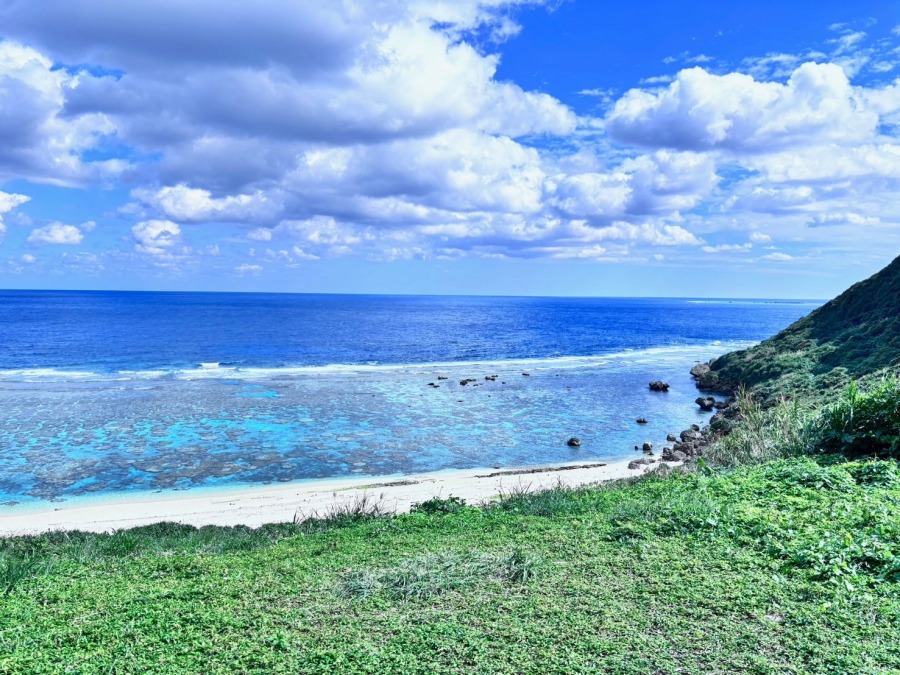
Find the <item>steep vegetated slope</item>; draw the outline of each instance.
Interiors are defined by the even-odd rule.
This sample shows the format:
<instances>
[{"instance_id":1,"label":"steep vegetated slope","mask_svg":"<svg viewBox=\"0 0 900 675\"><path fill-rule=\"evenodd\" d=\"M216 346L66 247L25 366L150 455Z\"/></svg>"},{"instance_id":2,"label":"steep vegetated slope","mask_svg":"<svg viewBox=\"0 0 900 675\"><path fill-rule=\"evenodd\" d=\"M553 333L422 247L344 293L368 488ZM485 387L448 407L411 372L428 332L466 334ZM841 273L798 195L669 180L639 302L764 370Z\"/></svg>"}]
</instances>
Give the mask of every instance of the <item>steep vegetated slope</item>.
<instances>
[{"instance_id":1,"label":"steep vegetated slope","mask_svg":"<svg viewBox=\"0 0 900 675\"><path fill-rule=\"evenodd\" d=\"M888 266L868 279L856 284L839 296L771 338L752 348L727 354L711 362L709 371L701 373L698 384L703 388L731 393L741 386L751 388L763 400L781 396L824 399L853 380L868 380L896 370L900 364L900 256Z\"/></svg>"}]
</instances>

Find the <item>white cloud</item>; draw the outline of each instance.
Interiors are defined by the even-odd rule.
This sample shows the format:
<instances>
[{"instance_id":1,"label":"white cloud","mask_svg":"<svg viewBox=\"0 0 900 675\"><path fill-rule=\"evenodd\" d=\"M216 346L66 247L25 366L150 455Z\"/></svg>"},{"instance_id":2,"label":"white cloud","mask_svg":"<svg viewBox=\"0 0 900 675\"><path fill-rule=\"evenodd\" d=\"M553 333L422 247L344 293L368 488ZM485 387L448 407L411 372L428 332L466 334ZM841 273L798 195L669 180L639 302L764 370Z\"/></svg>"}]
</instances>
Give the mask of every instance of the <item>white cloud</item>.
<instances>
[{"instance_id":1,"label":"white cloud","mask_svg":"<svg viewBox=\"0 0 900 675\"><path fill-rule=\"evenodd\" d=\"M248 275L255 276L259 275L263 270L262 266L254 264L244 263L234 268L234 271L238 274L242 276Z\"/></svg>"},{"instance_id":2,"label":"white cloud","mask_svg":"<svg viewBox=\"0 0 900 675\"><path fill-rule=\"evenodd\" d=\"M763 260L779 262L785 262L790 261L796 259L792 256L781 252L776 252L762 256Z\"/></svg>"},{"instance_id":3,"label":"white cloud","mask_svg":"<svg viewBox=\"0 0 900 675\"><path fill-rule=\"evenodd\" d=\"M810 223L810 227L822 227L842 225L849 225L855 227L867 227L879 225L881 222L878 217L869 217L853 212L848 212L844 213L817 213Z\"/></svg>"},{"instance_id":4,"label":"white cloud","mask_svg":"<svg viewBox=\"0 0 900 675\"><path fill-rule=\"evenodd\" d=\"M713 246L706 245L701 247L702 252L713 254L723 252L745 252L752 249L752 243L745 243L743 244L725 244Z\"/></svg>"},{"instance_id":5,"label":"white cloud","mask_svg":"<svg viewBox=\"0 0 900 675\"><path fill-rule=\"evenodd\" d=\"M900 85L860 85L855 73L889 72L898 56L841 25L826 52L774 53L744 60L729 74L724 60L715 60L718 74L696 67L645 79L615 102L599 68L591 87L579 93L611 103L605 118L579 118L560 100L497 78L500 44L518 31L511 9L543 0L404 0L379 3L222 3L211 0L133 0L125 13L114 0L46 0L41 3L0 3L0 24L7 39L0 43L0 181L7 175L63 183L105 182L126 171L134 202L115 211L129 221L135 250L155 257L147 265L195 255L195 262L233 271L243 261L230 259L236 242L259 242L267 251L256 253L266 266L350 254L381 260L462 256L626 260L678 259L680 246L696 253L742 253L756 244L791 241L791 253L805 259L804 237L818 246L867 230L889 231L900 219L900 145ZM189 250L180 240L185 222L204 230L203 244ZM138 160L88 161L94 148ZM708 55L683 52L675 59L683 64L712 62ZM91 238L92 245L113 229L111 224ZM80 234L95 229L90 221L74 228Z\"/></svg>"},{"instance_id":6,"label":"white cloud","mask_svg":"<svg viewBox=\"0 0 900 675\"><path fill-rule=\"evenodd\" d=\"M131 228L133 237L135 241L135 251L155 256L166 256L171 255L171 250L180 242L181 230L179 224L166 220L149 220L138 223Z\"/></svg>"},{"instance_id":7,"label":"white cloud","mask_svg":"<svg viewBox=\"0 0 900 675\"><path fill-rule=\"evenodd\" d=\"M9 212L21 205L26 203L31 200L31 197L25 195L19 194L8 193L0 191L0 218L4 214Z\"/></svg>"},{"instance_id":8,"label":"white cloud","mask_svg":"<svg viewBox=\"0 0 900 675\"><path fill-rule=\"evenodd\" d=\"M83 233L77 227L70 225L56 222L32 231L26 240L30 243L36 243L58 245L79 245L83 240Z\"/></svg>"},{"instance_id":9,"label":"white cloud","mask_svg":"<svg viewBox=\"0 0 900 675\"><path fill-rule=\"evenodd\" d=\"M607 119L607 128L614 139L627 143L695 150L725 149L737 152L761 152L810 143L854 144L873 137L878 125L878 114L864 106L840 67L833 64L804 63L794 71L787 83L759 82L747 75L737 73L714 75L700 68L683 69L672 84L660 93L631 90L616 103Z\"/></svg>"},{"instance_id":10,"label":"white cloud","mask_svg":"<svg viewBox=\"0 0 900 675\"><path fill-rule=\"evenodd\" d=\"M254 193L214 198L208 190L192 188L180 184L172 187L164 187L155 191L140 189L134 190L134 195L145 203L157 209L166 217L181 221L246 221L263 218L277 211L277 205L270 203L268 198L260 190Z\"/></svg>"},{"instance_id":11,"label":"white cloud","mask_svg":"<svg viewBox=\"0 0 900 675\"><path fill-rule=\"evenodd\" d=\"M67 95L80 77L54 67L52 60L33 48L8 40L1 40L0 45L0 178L22 178L64 183L77 183L119 172L125 166L115 161L83 162L81 154L95 146L100 138L115 131L114 124L101 112L68 113L65 109Z\"/></svg>"},{"instance_id":12,"label":"white cloud","mask_svg":"<svg viewBox=\"0 0 900 675\"><path fill-rule=\"evenodd\" d=\"M34 255L28 254L24 254L20 256L20 260L24 263L29 264L36 262L36 258Z\"/></svg>"}]
</instances>

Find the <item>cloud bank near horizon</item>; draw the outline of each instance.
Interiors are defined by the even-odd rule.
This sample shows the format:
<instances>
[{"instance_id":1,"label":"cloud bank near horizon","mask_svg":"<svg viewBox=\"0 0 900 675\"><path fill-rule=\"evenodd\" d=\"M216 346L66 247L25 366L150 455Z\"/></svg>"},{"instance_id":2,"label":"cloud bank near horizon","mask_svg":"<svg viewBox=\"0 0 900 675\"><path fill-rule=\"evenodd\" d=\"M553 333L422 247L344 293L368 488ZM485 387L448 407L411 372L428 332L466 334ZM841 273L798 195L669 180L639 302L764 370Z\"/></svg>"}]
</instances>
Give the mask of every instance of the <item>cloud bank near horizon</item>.
<instances>
[{"instance_id":1,"label":"cloud bank near horizon","mask_svg":"<svg viewBox=\"0 0 900 675\"><path fill-rule=\"evenodd\" d=\"M865 33L837 26L825 52L760 55L726 67L698 57L671 77L652 78L614 96L598 114L577 114L572 104L496 77L504 43L518 34L514 10L542 0L415 0L374 3L158 1L54 0L38 3L11 0L0 5L0 185L16 180L16 191L0 192L0 238L12 227L29 228L16 264L39 262L44 247L96 246L79 259L101 271L107 264L147 265L176 271L207 263L242 274L354 254L377 260L477 257L615 262L733 260L792 265L838 250L870 251L898 240L900 171L900 80L884 79L898 64L900 44L867 41ZM98 228L15 217L18 210L36 204L23 183L128 190L111 223ZM603 65L596 66L597 91L603 91Z\"/></svg>"}]
</instances>

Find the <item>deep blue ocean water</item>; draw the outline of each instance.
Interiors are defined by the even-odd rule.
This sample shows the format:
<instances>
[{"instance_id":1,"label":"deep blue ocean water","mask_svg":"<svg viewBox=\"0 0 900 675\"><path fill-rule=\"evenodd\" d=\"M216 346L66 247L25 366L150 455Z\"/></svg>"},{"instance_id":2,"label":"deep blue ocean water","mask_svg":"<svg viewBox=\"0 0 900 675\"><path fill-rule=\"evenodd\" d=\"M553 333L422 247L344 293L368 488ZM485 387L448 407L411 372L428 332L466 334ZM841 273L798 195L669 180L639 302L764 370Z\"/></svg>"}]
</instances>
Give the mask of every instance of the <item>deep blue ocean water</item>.
<instances>
[{"instance_id":1,"label":"deep blue ocean water","mask_svg":"<svg viewBox=\"0 0 900 675\"><path fill-rule=\"evenodd\" d=\"M819 302L652 299L369 296L256 294L2 291L0 303L0 502L21 504L136 491L222 487L351 475L389 475L429 470L618 459L634 454L633 446L648 440L661 448L667 434L704 419L692 402L697 395L688 371L693 364L768 337L816 307ZM666 395L648 392L650 379L665 379L673 386ZM574 434L582 438L582 448L570 449L564 441ZM651 420L645 427L634 424L638 416Z\"/></svg>"}]
</instances>

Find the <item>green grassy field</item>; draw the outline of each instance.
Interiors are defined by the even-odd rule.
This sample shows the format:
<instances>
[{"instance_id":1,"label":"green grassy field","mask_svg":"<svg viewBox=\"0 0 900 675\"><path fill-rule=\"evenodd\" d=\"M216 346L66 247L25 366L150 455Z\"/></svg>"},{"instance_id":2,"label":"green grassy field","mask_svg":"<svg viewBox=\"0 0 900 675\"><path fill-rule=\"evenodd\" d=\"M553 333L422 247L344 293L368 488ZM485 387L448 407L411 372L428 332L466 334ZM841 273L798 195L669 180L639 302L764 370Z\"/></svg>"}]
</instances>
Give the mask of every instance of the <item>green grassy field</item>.
<instances>
[{"instance_id":1,"label":"green grassy field","mask_svg":"<svg viewBox=\"0 0 900 675\"><path fill-rule=\"evenodd\" d=\"M61 534L5 540L0 555L0 671L25 673L226 672L444 672L787 673L900 673L900 482L894 462L827 464L803 458L604 487L511 496L486 510L439 501L416 513L392 518L345 514L317 521L251 530L162 525L107 535Z\"/></svg>"}]
</instances>

